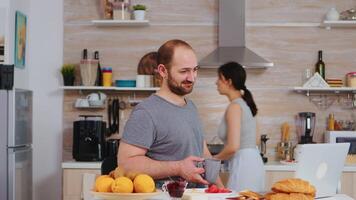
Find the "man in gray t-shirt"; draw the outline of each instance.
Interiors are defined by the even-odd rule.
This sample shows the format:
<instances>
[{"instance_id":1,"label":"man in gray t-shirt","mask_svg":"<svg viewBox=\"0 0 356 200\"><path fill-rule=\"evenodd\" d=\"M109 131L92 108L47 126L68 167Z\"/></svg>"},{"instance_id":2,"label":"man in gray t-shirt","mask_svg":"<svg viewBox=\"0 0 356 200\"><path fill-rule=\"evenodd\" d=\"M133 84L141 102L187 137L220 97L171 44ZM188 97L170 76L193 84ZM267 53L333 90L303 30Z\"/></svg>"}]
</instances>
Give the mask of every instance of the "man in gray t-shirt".
<instances>
[{"instance_id":1,"label":"man in gray t-shirt","mask_svg":"<svg viewBox=\"0 0 356 200\"><path fill-rule=\"evenodd\" d=\"M188 156L193 155L199 157L203 157L203 131L198 117L196 108L192 102L193 101L188 100L186 105L182 106L178 106L153 93L150 97L140 104L136 106L125 126L124 133L122 139L124 142L144 148L148 150L146 154L151 159L163 161L171 161L182 160Z\"/></svg>"},{"instance_id":2,"label":"man in gray t-shirt","mask_svg":"<svg viewBox=\"0 0 356 200\"><path fill-rule=\"evenodd\" d=\"M209 183L200 176L205 169L196 167L196 162L205 160L203 157L211 157L205 142L201 125L195 104L183 97L192 91L197 75L198 66L196 56L191 46L185 42L180 40L170 40L161 46L158 51L158 63L157 70L163 80L160 90L136 106L132 113L125 127L118 154L118 161L120 166L127 170L149 174L155 179L165 179L168 177L179 176L191 182L205 184Z\"/></svg>"}]
</instances>

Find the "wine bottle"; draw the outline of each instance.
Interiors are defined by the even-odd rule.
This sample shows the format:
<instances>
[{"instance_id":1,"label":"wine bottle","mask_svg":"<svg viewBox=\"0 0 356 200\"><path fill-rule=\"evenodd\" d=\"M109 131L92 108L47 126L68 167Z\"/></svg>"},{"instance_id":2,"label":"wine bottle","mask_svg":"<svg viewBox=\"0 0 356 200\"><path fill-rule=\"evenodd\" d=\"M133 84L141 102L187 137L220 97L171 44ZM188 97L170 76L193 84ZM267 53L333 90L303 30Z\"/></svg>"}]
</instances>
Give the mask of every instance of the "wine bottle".
<instances>
[{"instance_id":1,"label":"wine bottle","mask_svg":"<svg viewBox=\"0 0 356 200\"><path fill-rule=\"evenodd\" d=\"M321 77L325 80L325 64L322 59L322 52L320 49L318 52L318 61L315 65L315 72L319 73Z\"/></svg>"},{"instance_id":2,"label":"wine bottle","mask_svg":"<svg viewBox=\"0 0 356 200\"><path fill-rule=\"evenodd\" d=\"M103 84L102 78L102 74L100 62L99 57L99 53L100 52L96 51L94 53L94 59L97 60L98 60L97 75L95 83L95 86L102 86Z\"/></svg>"},{"instance_id":3,"label":"wine bottle","mask_svg":"<svg viewBox=\"0 0 356 200\"><path fill-rule=\"evenodd\" d=\"M87 49L83 49L83 55L82 56L83 60L87 60L88 56L87 58L87 51L88 53Z\"/></svg>"}]
</instances>

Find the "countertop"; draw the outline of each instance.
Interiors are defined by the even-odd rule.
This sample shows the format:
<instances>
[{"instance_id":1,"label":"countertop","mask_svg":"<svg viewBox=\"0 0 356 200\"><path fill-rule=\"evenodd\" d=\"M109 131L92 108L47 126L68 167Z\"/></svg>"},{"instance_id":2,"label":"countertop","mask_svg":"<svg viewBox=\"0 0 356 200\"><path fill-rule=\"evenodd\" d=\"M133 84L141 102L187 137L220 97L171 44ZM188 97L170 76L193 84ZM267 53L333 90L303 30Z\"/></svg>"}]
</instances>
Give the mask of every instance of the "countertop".
<instances>
[{"instance_id":1,"label":"countertop","mask_svg":"<svg viewBox=\"0 0 356 200\"><path fill-rule=\"evenodd\" d=\"M100 170L101 166L101 162L86 162L68 161L64 161L66 162L62 162L62 169L95 169ZM277 161L271 161L265 164L265 170L268 171L295 171L296 166L294 165L296 164L283 164ZM355 164L353 165L346 164L344 167L343 172L356 172L356 166Z\"/></svg>"}]
</instances>

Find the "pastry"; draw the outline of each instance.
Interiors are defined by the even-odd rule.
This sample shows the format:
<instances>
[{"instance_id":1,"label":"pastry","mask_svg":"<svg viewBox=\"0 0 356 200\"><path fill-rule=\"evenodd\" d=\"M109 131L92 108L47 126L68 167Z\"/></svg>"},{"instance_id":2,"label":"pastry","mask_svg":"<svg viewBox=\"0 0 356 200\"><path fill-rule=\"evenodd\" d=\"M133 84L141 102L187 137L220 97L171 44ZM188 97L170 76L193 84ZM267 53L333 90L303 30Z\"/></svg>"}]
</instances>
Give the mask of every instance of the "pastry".
<instances>
[{"instance_id":1,"label":"pastry","mask_svg":"<svg viewBox=\"0 0 356 200\"><path fill-rule=\"evenodd\" d=\"M272 187L272 191L276 192L277 193L301 193L313 196L314 198L316 192L315 187L310 184L308 182L301 179L293 178L289 178L291 179L286 179L276 182Z\"/></svg>"},{"instance_id":2,"label":"pastry","mask_svg":"<svg viewBox=\"0 0 356 200\"><path fill-rule=\"evenodd\" d=\"M314 199L313 196L304 194L302 193L289 193L291 194L285 193L270 193L265 196L265 199L268 200L312 200Z\"/></svg>"},{"instance_id":3,"label":"pastry","mask_svg":"<svg viewBox=\"0 0 356 200\"><path fill-rule=\"evenodd\" d=\"M247 199L251 199L256 200L262 199L263 196L255 192L248 190L242 190L244 191L240 191L239 194L245 197L247 197Z\"/></svg>"}]
</instances>

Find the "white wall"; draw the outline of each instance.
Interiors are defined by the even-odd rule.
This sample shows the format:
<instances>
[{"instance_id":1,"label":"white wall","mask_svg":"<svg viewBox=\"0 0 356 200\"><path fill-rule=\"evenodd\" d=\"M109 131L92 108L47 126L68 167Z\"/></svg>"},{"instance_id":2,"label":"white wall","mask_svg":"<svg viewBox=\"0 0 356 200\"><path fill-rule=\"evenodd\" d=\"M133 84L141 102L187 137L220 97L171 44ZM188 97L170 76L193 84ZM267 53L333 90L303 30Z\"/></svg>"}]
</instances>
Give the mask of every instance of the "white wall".
<instances>
[{"instance_id":1,"label":"white wall","mask_svg":"<svg viewBox=\"0 0 356 200\"><path fill-rule=\"evenodd\" d=\"M30 11L31 20L29 24L29 44L30 48L29 55L30 58L28 63L30 68L29 80L30 86L34 92L34 124L33 131L34 161L34 200L57 200L61 199L61 194L62 176L61 172L62 150L62 108L63 92L58 88L61 84L61 78L59 70L62 63L63 53L63 0L50 1L46 0L30 0Z\"/></svg>"},{"instance_id":2,"label":"white wall","mask_svg":"<svg viewBox=\"0 0 356 200\"><path fill-rule=\"evenodd\" d=\"M8 14L7 35L6 42L9 47L7 50L7 63L14 63L14 43L15 21L15 12L18 10L27 15L27 33L26 62L25 69L15 69L15 87L26 88L33 90L33 160L34 200L61 200L61 184L62 176L61 172L62 150L62 106L63 92L58 89L61 82L60 77L59 69L62 63L63 51L63 0L50 1L46 0L1 0L0 5L8 7Z\"/></svg>"},{"instance_id":3,"label":"white wall","mask_svg":"<svg viewBox=\"0 0 356 200\"><path fill-rule=\"evenodd\" d=\"M29 15L30 9L30 0L8 0L9 2L8 12L7 19L6 31L5 46L5 63L12 64L14 63L14 51L15 31L15 11L19 11L27 16L27 23L32 19ZM29 47L30 38L28 36L30 28L27 28L27 32L26 34L27 39L26 50L25 54L26 60L25 68L23 69L15 68L14 87L28 89L29 87L29 73L30 67L28 63L31 59L29 56L30 45Z\"/></svg>"}]
</instances>

